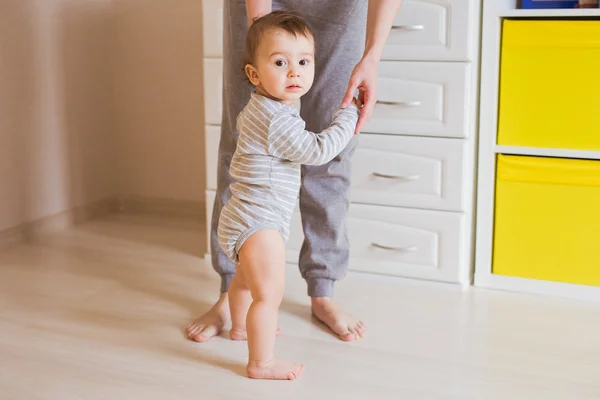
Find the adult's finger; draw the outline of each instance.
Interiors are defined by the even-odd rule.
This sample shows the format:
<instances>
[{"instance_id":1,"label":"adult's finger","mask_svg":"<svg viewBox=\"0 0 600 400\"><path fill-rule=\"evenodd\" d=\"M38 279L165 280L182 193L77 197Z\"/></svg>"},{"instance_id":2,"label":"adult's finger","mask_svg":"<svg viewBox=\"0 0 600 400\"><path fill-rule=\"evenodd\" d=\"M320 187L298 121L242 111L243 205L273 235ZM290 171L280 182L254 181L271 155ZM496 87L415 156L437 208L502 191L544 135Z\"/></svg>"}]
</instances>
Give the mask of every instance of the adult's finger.
<instances>
[{"instance_id":1,"label":"adult's finger","mask_svg":"<svg viewBox=\"0 0 600 400\"><path fill-rule=\"evenodd\" d=\"M342 106L340 107L345 108L349 106L351 102L358 85L357 81L353 78L351 78L348 85L346 92L342 101Z\"/></svg>"},{"instance_id":2,"label":"adult's finger","mask_svg":"<svg viewBox=\"0 0 600 400\"><path fill-rule=\"evenodd\" d=\"M376 100L376 96L369 92L365 90L363 98L363 104L356 128L355 134L359 134L363 126L370 120L372 113Z\"/></svg>"}]
</instances>

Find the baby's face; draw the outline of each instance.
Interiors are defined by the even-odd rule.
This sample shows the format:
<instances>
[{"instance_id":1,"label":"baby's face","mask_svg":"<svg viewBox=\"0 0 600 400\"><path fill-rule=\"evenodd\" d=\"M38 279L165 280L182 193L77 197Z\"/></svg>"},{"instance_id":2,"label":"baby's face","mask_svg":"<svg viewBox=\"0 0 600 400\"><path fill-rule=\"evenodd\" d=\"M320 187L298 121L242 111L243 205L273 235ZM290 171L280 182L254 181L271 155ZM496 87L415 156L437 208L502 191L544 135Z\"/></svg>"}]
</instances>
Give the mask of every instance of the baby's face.
<instances>
[{"instance_id":1,"label":"baby's face","mask_svg":"<svg viewBox=\"0 0 600 400\"><path fill-rule=\"evenodd\" d=\"M314 78L315 67L314 56L314 43L312 38L307 38L301 35L295 36L281 29L274 29L265 33L257 50L257 54L255 59L257 80L253 82L252 75L250 80L258 89L259 93L290 105L292 105L311 88Z\"/></svg>"}]
</instances>

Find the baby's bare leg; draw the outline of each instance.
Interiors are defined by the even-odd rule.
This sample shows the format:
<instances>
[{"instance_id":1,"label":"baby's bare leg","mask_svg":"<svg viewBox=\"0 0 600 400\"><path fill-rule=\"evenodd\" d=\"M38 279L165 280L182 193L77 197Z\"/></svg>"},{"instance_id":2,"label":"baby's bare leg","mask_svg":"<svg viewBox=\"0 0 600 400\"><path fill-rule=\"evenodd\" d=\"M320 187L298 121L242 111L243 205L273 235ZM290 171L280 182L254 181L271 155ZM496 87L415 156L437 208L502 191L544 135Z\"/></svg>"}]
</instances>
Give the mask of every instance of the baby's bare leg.
<instances>
[{"instance_id":1,"label":"baby's bare leg","mask_svg":"<svg viewBox=\"0 0 600 400\"><path fill-rule=\"evenodd\" d=\"M230 339L237 341L242 341L247 340L246 323L248 310L252 302L251 292L245 282L243 272L238 266L236 273L230 284L229 291L229 302L232 325L230 333ZM281 332L279 327L276 332L277 337Z\"/></svg>"},{"instance_id":2,"label":"baby's bare leg","mask_svg":"<svg viewBox=\"0 0 600 400\"><path fill-rule=\"evenodd\" d=\"M251 292L245 282L243 275L243 272L238 265L236 273L230 284L228 292L232 326L230 333L230 338L233 340L246 340L246 321L248 310L252 302Z\"/></svg>"},{"instance_id":3,"label":"baby's bare leg","mask_svg":"<svg viewBox=\"0 0 600 400\"><path fill-rule=\"evenodd\" d=\"M274 349L279 307L283 296L285 281L285 245L278 230L272 229L265 229L255 233L245 242L239 252L240 268L243 272L246 285L249 287L253 301L249 308L246 322L249 352L249 359L247 371L249 377L259 379L297 379L303 371L304 366L288 361L274 359Z\"/></svg>"}]
</instances>

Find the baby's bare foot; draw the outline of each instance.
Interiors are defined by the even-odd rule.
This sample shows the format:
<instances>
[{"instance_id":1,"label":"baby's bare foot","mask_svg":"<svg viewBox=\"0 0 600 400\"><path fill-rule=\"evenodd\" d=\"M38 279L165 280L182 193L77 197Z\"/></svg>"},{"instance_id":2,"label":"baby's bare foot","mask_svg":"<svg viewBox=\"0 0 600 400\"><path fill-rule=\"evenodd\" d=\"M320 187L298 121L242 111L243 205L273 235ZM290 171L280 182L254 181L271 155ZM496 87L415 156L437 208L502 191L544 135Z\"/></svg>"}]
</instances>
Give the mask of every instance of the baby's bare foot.
<instances>
[{"instance_id":1,"label":"baby's bare foot","mask_svg":"<svg viewBox=\"0 0 600 400\"><path fill-rule=\"evenodd\" d=\"M330 297L312 297L312 313L332 331L345 341L353 341L361 338L365 335L367 328L364 323L348 314L336 304L333 301Z\"/></svg>"},{"instance_id":2,"label":"baby's bare foot","mask_svg":"<svg viewBox=\"0 0 600 400\"><path fill-rule=\"evenodd\" d=\"M205 342L214 336L218 335L230 317L227 293L223 293L215 305L207 312L194 321L186 328L186 332L189 339L199 342Z\"/></svg>"},{"instance_id":3,"label":"baby's bare foot","mask_svg":"<svg viewBox=\"0 0 600 400\"><path fill-rule=\"evenodd\" d=\"M247 372L249 378L257 379L293 380L299 378L304 369L304 365L285 360L274 359L268 362L256 362L250 361L247 366Z\"/></svg>"},{"instance_id":4,"label":"baby's bare foot","mask_svg":"<svg viewBox=\"0 0 600 400\"><path fill-rule=\"evenodd\" d=\"M246 341L247 339L247 333L245 328L232 328L230 332L230 336L231 340L238 341ZM279 336L281 333L281 329L277 328L276 332L276 336Z\"/></svg>"}]
</instances>

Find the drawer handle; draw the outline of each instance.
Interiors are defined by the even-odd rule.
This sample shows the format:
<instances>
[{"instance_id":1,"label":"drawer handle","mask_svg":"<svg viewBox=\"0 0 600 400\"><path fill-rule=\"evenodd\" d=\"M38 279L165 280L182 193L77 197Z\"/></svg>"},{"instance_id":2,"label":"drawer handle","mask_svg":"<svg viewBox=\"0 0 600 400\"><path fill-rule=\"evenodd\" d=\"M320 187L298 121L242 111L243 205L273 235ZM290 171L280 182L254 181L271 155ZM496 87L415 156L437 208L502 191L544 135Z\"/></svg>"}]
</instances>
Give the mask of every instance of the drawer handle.
<instances>
[{"instance_id":1,"label":"drawer handle","mask_svg":"<svg viewBox=\"0 0 600 400\"><path fill-rule=\"evenodd\" d=\"M420 179L420 176L418 175L405 176L395 175L381 174L383 173L374 172L372 175L379 178L390 179L405 181L414 181Z\"/></svg>"},{"instance_id":2,"label":"drawer handle","mask_svg":"<svg viewBox=\"0 0 600 400\"><path fill-rule=\"evenodd\" d=\"M417 107L421 105L421 101L401 101L397 102L389 101L385 101L377 100L376 103L386 105L390 105L408 107Z\"/></svg>"},{"instance_id":3,"label":"drawer handle","mask_svg":"<svg viewBox=\"0 0 600 400\"><path fill-rule=\"evenodd\" d=\"M420 24L416 24L412 25L396 25L392 26L392 30L402 30L417 31L422 30L425 28L424 25Z\"/></svg>"},{"instance_id":4,"label":"drawer handle","mask_svg":"<svg viewBox=\"0 0 600 400\"><path fill-rule=\"evenodd\" d=\"M400 247L392 246L388 246L382 245L374 242L370 244L372 245L370 246L381 249L386 250L398 252L408 253L409 252L414 252L418 250L417 246L406 246Z\"/></svg>"}]
</instances>

